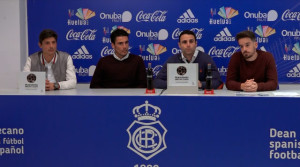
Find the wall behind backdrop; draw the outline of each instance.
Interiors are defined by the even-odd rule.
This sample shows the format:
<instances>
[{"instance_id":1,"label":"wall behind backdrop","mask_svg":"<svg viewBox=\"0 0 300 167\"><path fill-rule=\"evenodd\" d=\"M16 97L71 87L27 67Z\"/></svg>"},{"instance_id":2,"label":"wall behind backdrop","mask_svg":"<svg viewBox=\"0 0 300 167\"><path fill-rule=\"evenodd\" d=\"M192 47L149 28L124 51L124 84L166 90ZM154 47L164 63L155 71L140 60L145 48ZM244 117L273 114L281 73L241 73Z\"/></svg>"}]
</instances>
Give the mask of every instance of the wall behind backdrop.
<instances>
[{"instance_id":1,"label":"wall behind backdrop","mask_svg":"<svg viewBox=\"0 0 300 167\"><path fill-rule=\"evenodd\" d=\"M25 63L26 58L28 57L27 42L27 18L26 20L27 13L26 8L27 2L23 0L0 0L0 37L1 35L0 42L0 78L1 76L0 88L4 90L7 89L16 89L18 84L18 75Z\"/></svg>"},{"instance_id":2,"label":"wall behind backdrop","mask_svg":"<svg viewBox=\"0 0 300 167\"><path fill-rule=\"evenodd\" d=\"M241 2L233 0L229 1L204 0L178 1L141 1L135 0L127 1L69 0L62 1L56 0L28 0L28 33L29 55L39 50L38 43L39 33L44 29L49 28L54 30L59 34L58 49L69 53L73 59L79 83L86 83L90 82L95 66L100 58L113 53L109 37L112 30L118 27L122 27L130 33L130 52L139 55L144 59L145 63L152 62L156 74L170 55L180 52L177 42L180 32L186 29L194 31L197 37L199 49L209 54L214 59L224 82L226 78L228 63L232 54L239 49L235 36L238 32L248 29L256 33L260 49L273 53L277 66L279 83L300 83L300 49L299 45L300 37L300 2L296 0L283 1L275 0L256 0Z\"/></svg>"}]
</instances>

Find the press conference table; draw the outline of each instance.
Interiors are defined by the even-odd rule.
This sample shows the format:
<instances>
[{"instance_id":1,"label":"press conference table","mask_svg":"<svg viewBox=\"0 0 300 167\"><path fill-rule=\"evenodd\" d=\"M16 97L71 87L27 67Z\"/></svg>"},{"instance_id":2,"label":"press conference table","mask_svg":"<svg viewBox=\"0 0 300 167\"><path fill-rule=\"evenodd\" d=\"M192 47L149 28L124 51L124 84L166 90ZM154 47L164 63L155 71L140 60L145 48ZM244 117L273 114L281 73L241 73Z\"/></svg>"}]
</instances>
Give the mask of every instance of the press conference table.
<instances>
[{"instance_id":1,"label":"press conference table","mask_svg":"<svg viewBox=\"0 0 300 167\"><path fill-rule=\"evenodd\" d=\"M249 166L298 167L300 163L300 85L280 85L280 90L274 91L250 93L222 90L215 90L215 95L204 95L203 91L192 95L166 94L159 88L155 94L145 94L145 89L89 89L87 84L79 84L76 89L69 90L49 91L45 95L23 94L16 89L0 89L0 165L7 167L21 167L25 166L38 167L66 167L84 166L91 167L190 167Z\"/></svg>"},{"instance_id":2,"label":"press conference table","mask_svg":"<svg viewBox=\"0 0 300 167\"><path fill-rule=\"evenodd\" d=\"M174 96L224 96L237 97L235 96L256 97L264 96L273 97L296 97L294 98L300 97L300 84L280 84L280 89L275 91L253 92L248 93L237 91L231 91L224 88L221 90L214 90L214 95L206 95L203 90L199 90L198 94L167 94L161 89L156 89L156 94L146 94L144 89L90 89L88 84L78 84L76 89L65 90L53 91L48 91L44 94L36 94L20 93L18 89L0 89L0 95L46 95L61 96L59 95L66 96L169 96L167 95Z\"/></svg>"}]
</instances>

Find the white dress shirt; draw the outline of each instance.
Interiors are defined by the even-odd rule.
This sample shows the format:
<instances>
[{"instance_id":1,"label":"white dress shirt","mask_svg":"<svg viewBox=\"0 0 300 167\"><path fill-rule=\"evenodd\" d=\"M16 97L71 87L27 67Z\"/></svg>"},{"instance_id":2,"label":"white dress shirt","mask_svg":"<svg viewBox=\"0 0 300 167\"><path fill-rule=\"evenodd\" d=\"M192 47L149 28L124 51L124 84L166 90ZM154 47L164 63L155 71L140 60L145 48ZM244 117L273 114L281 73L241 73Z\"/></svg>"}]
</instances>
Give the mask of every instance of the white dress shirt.
<instances>
[{"instance_id":1,"label":"white dress shirt","mask_svg":"<svg viewBox=\"0 0 300 167\"><path fill-rule=\"evenodd\" d=\"M122 59L118 57L115 53L113 54L114 58L120 61L122 61L128 58L130 53L129 51L126 55L126 57L125 55Z\"/></svg>"},{"instance_id":2,"label":"white dress shirt","mask_svg":"<svg viewBox=\"0 0 300 167\"><path fill-rule=\"evenodd\" d=\"M181 54L182 59L185 63L193 63L197 57L199 51L197 50L195 50L195 51L190 62L188 62L186 58L184 56L182 52Z\"/></svg>"}]
</instances>

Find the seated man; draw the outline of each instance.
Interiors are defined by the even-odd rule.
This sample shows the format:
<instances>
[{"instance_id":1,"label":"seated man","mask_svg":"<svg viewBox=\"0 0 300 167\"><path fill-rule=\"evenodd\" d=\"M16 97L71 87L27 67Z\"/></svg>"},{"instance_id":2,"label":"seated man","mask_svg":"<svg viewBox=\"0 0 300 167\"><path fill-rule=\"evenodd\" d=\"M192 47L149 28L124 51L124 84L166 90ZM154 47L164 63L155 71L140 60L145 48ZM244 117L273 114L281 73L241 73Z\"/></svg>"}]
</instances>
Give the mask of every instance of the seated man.
<instances>
[{"instance_id":1,"label":"seated man","mask_svg":"<svg viewBox=\"0 0 300 167\"><path fill-rule=\"evenodd\" d=\"M106 56L100 59L97 65L93 76L90 84L90 88L146 88L146 71L144 62L142 58L136 55L131 54L128 50L129 48L129 42L128 38L129 34L125 30L121 29L117 29L111 33L110 37L111 41L111 45L114 50L114 54Z\"/></svg>"},{"instance_id":2,"label":"seated man","mask_svg":"<svg viewBox=\"0 0 300 167\"><path fill-rule=\"evenodd\" d=\"M226 86L229 90L252 92L261 91L267 91L274 90L278 87L278 82L276 66L275 61L271 53L262 51L260 50L256 50L258 46L254 33L250 31L242 31L236 35L236 39L241 49L241 51L234 53L231 58L228 66Z\"/></svg>"},{"instance_id":3,"label":"seated man","mask_svg":"<svg viewBox=\"0 0 300 167\"><path fill-rule=\"evenodd\" d=\"M162 89L166 89L167 87L167 64L170 63L198 63L199 67L199 76L198 87L204 89L206 88L206 82L207 65L211 63L212 78L213 76L212 83L212 88L215 89L222 88L223 84L221 80L220 75L214 62L210 56L201 51L197 50L196 51L197 44L196 37L193 31L188 30L184 30L180 35L178 44L180 49L182 53L179 53L172 56L167 60L158 74L154 81L154 87Z\"/></svg>"},{"instance_id":4,"label":"seated man","mask_svg":"<svg viewBox=\"0 0 300 167\"><path fill-rule=\"evenodd\" d=\"M41 49L41 51L35 53L29 56L27 59L24 69L25 72L34 71L46 71L46 81L45 88L47 91L52 90L67 89L71 89L76 87L77 79L76 80L75 68L71 57L67 52L57 51L57 33L52 30L47 29L42 31L39 36L39 42L38 44Z\"/></svg>"}]
</instances>

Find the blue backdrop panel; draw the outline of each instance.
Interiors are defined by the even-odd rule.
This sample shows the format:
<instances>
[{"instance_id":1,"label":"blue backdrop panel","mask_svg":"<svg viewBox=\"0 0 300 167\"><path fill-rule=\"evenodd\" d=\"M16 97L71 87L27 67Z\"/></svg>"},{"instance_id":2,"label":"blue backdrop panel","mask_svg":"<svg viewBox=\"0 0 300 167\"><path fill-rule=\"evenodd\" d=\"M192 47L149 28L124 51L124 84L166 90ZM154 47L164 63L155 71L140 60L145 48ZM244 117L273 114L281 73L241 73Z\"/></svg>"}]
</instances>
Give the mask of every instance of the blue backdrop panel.
<instances>
[{"instance_id":1,"label":"blue backdrop panel","mask_svg":"<svg viewBox=\"0 0 300 167\"><path fill-rule=\"evenodd\" d=\"M40 1L28 0L28 22L29 54L38 51L38 35L43 29L50 28L55 30L59 34L58 45L59 50L67 51L72 57L76 68L78 82L90 82L95 66L100 58L113 52L109 37L112 30L116 27L123 26L130 32L130 51L142 57L146 63L150 62L153 64L155 75L159 70L168 57L180 51L177 44L179 33L186 29L192 29L197 35L199 49L209 54L215 60L224 81L226 77L228 63L232 54L239 49L234 36L239 32L247 29L256 33L260 49L272 52L277 64L279 83L300 82L300 48L299 44L300 36L299 26L300 22L300 4L298 0L291 0L283 2L278 0L229 1L199 0L185 1L181 0L171 1L160 1L156 0L148 1L123 1L117 0L113 1L81 0L71 1L46 0Z\"/></svg>"},{"instance_id":2,"label":"blue backdrop panel","mask_svg":"<svg viewBox=\"0 0 300 167\"><path fill-rule=\"evenodd\" d=\"M131 167L150 165L158 167L179 167L183 166L196 167L210 167L233 166L254 167L252 166L293 167L299 166L300 152L299 148L300 118L299 98L259 98L247 97L243 98L231 97L124 97L112 97L102 96L96 97L78 96L0 96L1 105L0 128L0 148L24 147L24 154L16 154L2 153L0 160L1 166L19 167L23 166L40 167L49 167L82 166L97 167L101 166L110 167L118 167L122 166ZM136 119L133 114L134 107L142 114L146 109L145 104L147 100L149 113L153 112L153 107L161 111L155 125L148 125L148 130L137 134L133 137L135 142L142 141L138 147L128 148L129 140L129 135L127 131ZM138 154L134 149L144 149L147 144L157 144L165 141L158 150L154 151L155 155L146 160L142 155L149 156L149 154ZM295 142L294 148L279 148L275 150L269 142ZM295 132L296 135L283 138L281 133L276 136L269 134L271 129L282 131ZM2 128L20 128L24 130L23 134L7 135ZM22 144L4 144L4 138L24 139ZM159 130L161 136L166 132L165 136L158 140L159 133L152 133L151 128ZM298 156L288 159L288 152L293 152ZM134 136L134 129L131 129L131 136ZM136 123L136 127L142 127ZM147 150L152 151L152 147Z\"/></svg>"}]
</instances>

